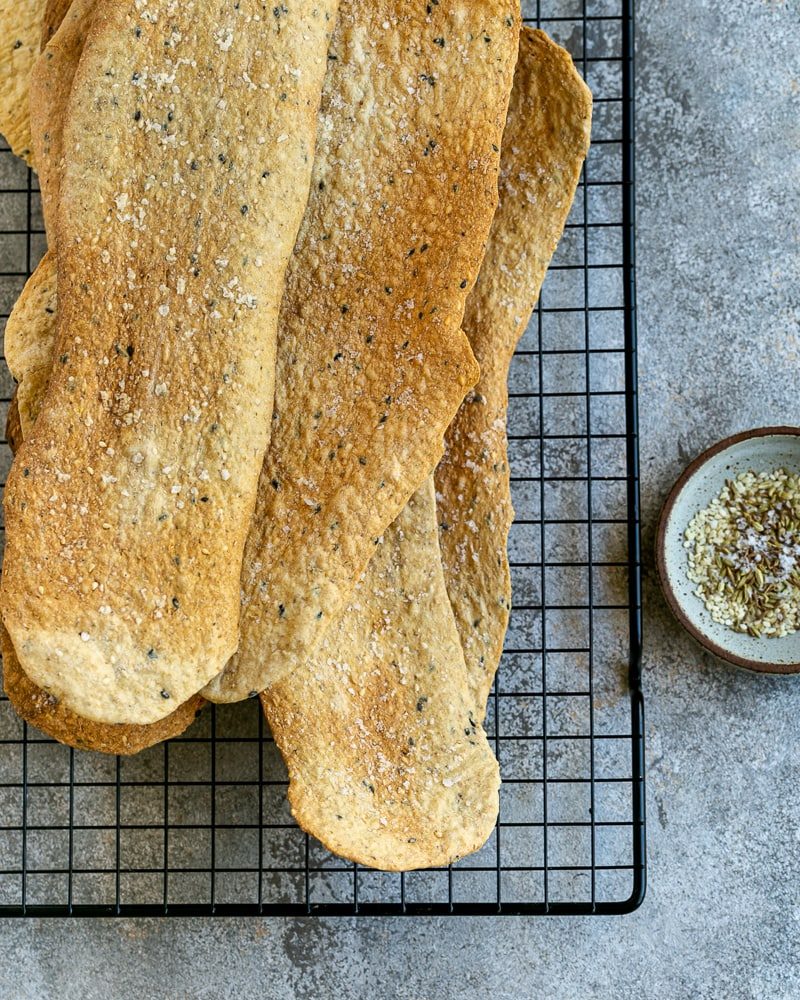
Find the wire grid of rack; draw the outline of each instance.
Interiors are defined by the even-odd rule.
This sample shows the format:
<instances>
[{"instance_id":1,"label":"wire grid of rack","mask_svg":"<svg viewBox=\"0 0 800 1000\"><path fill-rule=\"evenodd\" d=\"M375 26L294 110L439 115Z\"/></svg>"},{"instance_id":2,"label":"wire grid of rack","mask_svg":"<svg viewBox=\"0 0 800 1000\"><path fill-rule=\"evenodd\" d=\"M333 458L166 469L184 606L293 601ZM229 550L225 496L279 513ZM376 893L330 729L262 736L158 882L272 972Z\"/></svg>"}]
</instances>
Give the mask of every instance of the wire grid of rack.
<instances>
[{"instance_id":1,"label":"wire grid of rack","mask_svg":"<svg viewBox=\"0 0 800 1000\"><path fill-rule=\"evenodd\" d=\"M293 825L286 801L286 773L256 702L207 709L183 737L129 759L104 757L63 748L19 720L5 697L0 702L0 915L523 913L621 913L636 908L644 894L643 706L639 673L641 638L633 222L633 116L632 0L522 0L525 21L539 25L570 51L594 93L593 144L567 228L531 322L514 359L510 377L509 447L516 518L509 541L515 595L512 620L486 723L502 767L500 821L485 848L452 868L403 874L374 873L335 858ZM6 150L0 153L0 313L4 321L26 278L46 248L36 178ZM0 377L3 410L7 409L14 385L5 369ZM0 470L5 481L11 454L3 444Z\"/></svg>"}]
</instances>

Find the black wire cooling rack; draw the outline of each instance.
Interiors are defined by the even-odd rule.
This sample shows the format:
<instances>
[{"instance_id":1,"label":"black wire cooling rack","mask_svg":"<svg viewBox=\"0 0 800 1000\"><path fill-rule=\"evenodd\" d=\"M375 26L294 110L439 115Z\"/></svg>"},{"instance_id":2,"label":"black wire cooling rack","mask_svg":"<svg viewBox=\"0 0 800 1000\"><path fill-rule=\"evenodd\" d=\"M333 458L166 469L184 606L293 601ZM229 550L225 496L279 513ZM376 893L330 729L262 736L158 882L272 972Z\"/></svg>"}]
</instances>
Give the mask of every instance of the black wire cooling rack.
<instances>
[{"instance_id":1,"label":"black wire cooling rack","mask_svg":"<svg viewBox=\"0 0 800 1000\"><path fill-rule=\"evenodd\" d=\"M568 226L545 284L539 305L511 366L509 436L516 521L510 536L515 608L486 723L503 771L500 819L484 849L452 868L400 875L369 871L334 858L293 824L286 802L286 773L256 702L208 709L184 736L130 759L105 757L64 748L20 721L6 699L0 700L0 915L408 914L441 913L585 914L630 912L642 901L645 886L643 716L639 663L641 644L633 198L633 0L522 0L526 22L538 24L571 52L594 94L593 143ZM0 153L0 313L4 319L46 244L35 177L6 150ZM3 367L0 390L5 411L14 387ZM5 444L0 456L3 481L11 460Z\"/></svg>"}]
</instances>

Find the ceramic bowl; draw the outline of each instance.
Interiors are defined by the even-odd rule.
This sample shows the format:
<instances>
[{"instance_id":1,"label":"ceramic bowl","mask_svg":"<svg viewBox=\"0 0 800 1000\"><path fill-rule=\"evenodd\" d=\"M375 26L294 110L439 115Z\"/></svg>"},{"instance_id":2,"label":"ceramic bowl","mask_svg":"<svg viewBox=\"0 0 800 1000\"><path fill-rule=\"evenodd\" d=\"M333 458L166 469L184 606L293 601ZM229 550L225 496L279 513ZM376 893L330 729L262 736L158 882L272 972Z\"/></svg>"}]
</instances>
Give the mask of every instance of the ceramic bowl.
<instances>
[{"instance_id":1,"label":"ceramic bowl","mask_svg":"<svg viewBox=\"0 0 800 1000\"><path fill-rule=\"evenodd\" d=\"M727 480L747 471L766 472L781 468L800 473L800 427L768 427L742 433L723 440L696 458L683 473L668 496L661 515L657 536L656 558L659 575L667 601L676 617L703 647L724 661L752 671L782 674L800 673L800 632L784 637L754 637L737 632L714 621L702 602L694 593L695 586L687 576L688 556L683 544L685 531L692 518L718 496Z\"/></svg>"}]
</instances>

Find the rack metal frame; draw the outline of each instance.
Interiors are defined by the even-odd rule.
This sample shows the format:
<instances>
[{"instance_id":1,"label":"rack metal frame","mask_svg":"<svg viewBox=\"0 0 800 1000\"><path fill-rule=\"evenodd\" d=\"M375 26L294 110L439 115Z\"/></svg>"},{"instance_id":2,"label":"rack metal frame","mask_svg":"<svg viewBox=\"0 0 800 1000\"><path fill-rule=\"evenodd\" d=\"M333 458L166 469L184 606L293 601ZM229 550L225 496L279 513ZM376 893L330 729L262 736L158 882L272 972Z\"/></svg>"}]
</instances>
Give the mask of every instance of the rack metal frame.
<instances>
[{"instance_id":1,"label":"rack metal frame","mask_svg":"<svg viewBox=\"0 0 800 1000\"><path fill-rule=\"evenodd\" d=\"M285 805L286 775L257 705L211 707L183 737L131 759L103 758L61 747L17 719L5 697L0 698L0 916L109 916L485 914L622 914L638 908L645 894L644 706L641 685L642 634L635 271L633 0L522 0L526 22L538 24L567 44L594 92L597 132L564 239L515 362L510 389L510 460L517 517L510 542L515 601L508 642L489 707L486 726L500 759L504 783L498 827L484 850L452 868L405 874L376 873L336 859L295 827ZM44 233L35 178L0 149L0 322L44 249ZM0 404L7 410L13 387L7 373L0 385ZM11 456L3 446L0 470L7 472Z\"/></svg>"}]
</instances>

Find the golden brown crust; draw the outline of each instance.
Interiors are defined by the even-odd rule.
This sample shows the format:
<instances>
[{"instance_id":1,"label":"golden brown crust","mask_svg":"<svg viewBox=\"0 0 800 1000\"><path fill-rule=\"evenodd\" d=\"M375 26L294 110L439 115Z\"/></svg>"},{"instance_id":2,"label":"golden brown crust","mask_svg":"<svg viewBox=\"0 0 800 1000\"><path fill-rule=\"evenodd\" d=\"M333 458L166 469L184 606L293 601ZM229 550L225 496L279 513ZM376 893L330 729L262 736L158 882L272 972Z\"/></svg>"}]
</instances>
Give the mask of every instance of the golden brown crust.
<instances>
[{"instance_id":1,"label":"golden brown crust","mask_svg":"<svg viewBox=\"0 0 800 1000\"><path fill-rule=\"evenodd\" d=\"M492 832L498 811L499 767L475 715L463 657L441 567L432 479L428 480L387 530L342 616L329 628L316 655L261 696L270 727L289 769L291 810L299 825L340 856L382 870L405 870L447 865L478 849Z\"/></svg>"},{"instance_id":2,"label":"golden brown crust","mask_svg":"<svg viewBox=\"0 0 800 1000\"><path fill-rule=\"evenodd\" d=\"M300 0L263 20L261 4L248 0L223 11L198 3L151 2L143 13L135 0L108 0L95 17L68 105L58 223L59 334L56 364L32 438L24 443L6 490L7 543L2 592L4 618L25 673L88 719L109 722L154 722L217 673L236 646L240 560L266 440L274 370L274 335L283 280L307 191L333 0Z\"/></svg>"},{"instance_id":3,"label":"golden brown crust","mask_svg":"<svg viewBox=\"0 0 800 1000\"><path fill-rule=\"evenodd\" d=\"M12 374L18 383L16 397L21 433L20 441L29 436L43 399L51 368L56 337L56 318L57 300L55 255L49 250L26 283L7 321L4 341L6 361Z\"/></svg>"},{"instance_id":4,"label":"golden brown crust","mask_svg":"<svg viewBox=\"0 0 800 1000\"><path fill-rule=\"evenodd\" d=\"M51 39L56 33L70 8L72 4L73 0L46 0L41 26L40 48L43 50Z\"/></svg>"},{"instance_id":5,"label":"golden brown crust","mask_svg":"<svg viewBox=\"0 0 800 1000\"><path fill-rule=\"evenodd\" d=\"M0 626L0 644L3 656L3 679L5 692L18 714L27 722L54 739L77 749L124 755L134 754L155 744L182 734L201 712L204 701L198 694L191 698L170 715L156 723L146 726L94 723L69 710L54 696L33 684L21 668L6 630Z\"/></svg>"},{"instance_id":6,"label":"golden brown crust","mask_svg":"<svg viewBox=\"0 0 800 1000\"><path fill-rule=\"evenodd\" d=\"M0 645L3 651L3 675L5 691L17 713L29 723L53 738L74 748L114 754L133 754L164 740L181 734L194 720L205 703L200 695L195 695L164 719L152 725L107 724L92 722L69 710L56 698L34 684L21 668L6 630L0 625ZM19 449L24 437L18 399L23 397L26 417L32 427L47 379L25 376L9 407L6 428L6 438L13 454ZM28 327L31 339L52 356L52 346L55 335L55 301L52 309ZM22 362L36 363L33 349L23 357ZM21 322L17 334L24 334L25 326Z\"/></svg>"},{"instance_id":7,"label":"golden brown crust","mask_svg":"<svg viewBox=\"0 0 800 1000\"><path fill-rule=\"evenodd\" d=\"M0 131L15 154L23 158L31 165L32 159L28 102L28 89L30 73L38 55L44 0L0 0Z\"/></svg>"},{"instance_id":8,"label":"golden brown crust","mask_svg":"<svg viewBox=\"0 0 800 1000\"><path fill-rule=\"evenodd\" d=\"M51 250L55 243L55 224L59 197L60 165L63 149L63 133L66 111L75 73L93 17L97 0L74 0L58 29L34 65L30 77L30 119L31 141L40 186L44 219Z\"/></svg>"},{"instance_id":9,"label":"golden brown crust","mask_svg":"<svg viewBox=\"0 0 800 1000\"><path fill-rule=\"evenodd\" d=\"M506 539L514 515L511 505L506 433L508 367L517 343L528 322L548 266L566 222L589 143L591 123L591 95L566 52L540 31L523 29L519 59L503 145L500 178L500 200L481 274L467 304L464 326L481 368L481 380L465 401L447 434L445 456L436 472L441 545L449 595L455 614L475 697L482 717L502 649L512 601Z\"/></svg>"},{"instance_id":10,"label":"golden brown crust","mask_svg":"<svg viewBox=\"0 0 800 1000\"><path fill-rule=\"evenodd\" d=\"M512 0L455 0L427 6L390 0L349 0L341 6L324 92L312 190L282 306L272 443L262 473L254 521L245 551L240 649L222 676L204 691L213 700L238 700L295 670L318 645L326 627L340 614L379 537L435 466L441 454L444 431L478 372L461 327L465 298L476 277L497 196L498 153L517 48L518 4Z\"/></svg>"}]
</instances>

